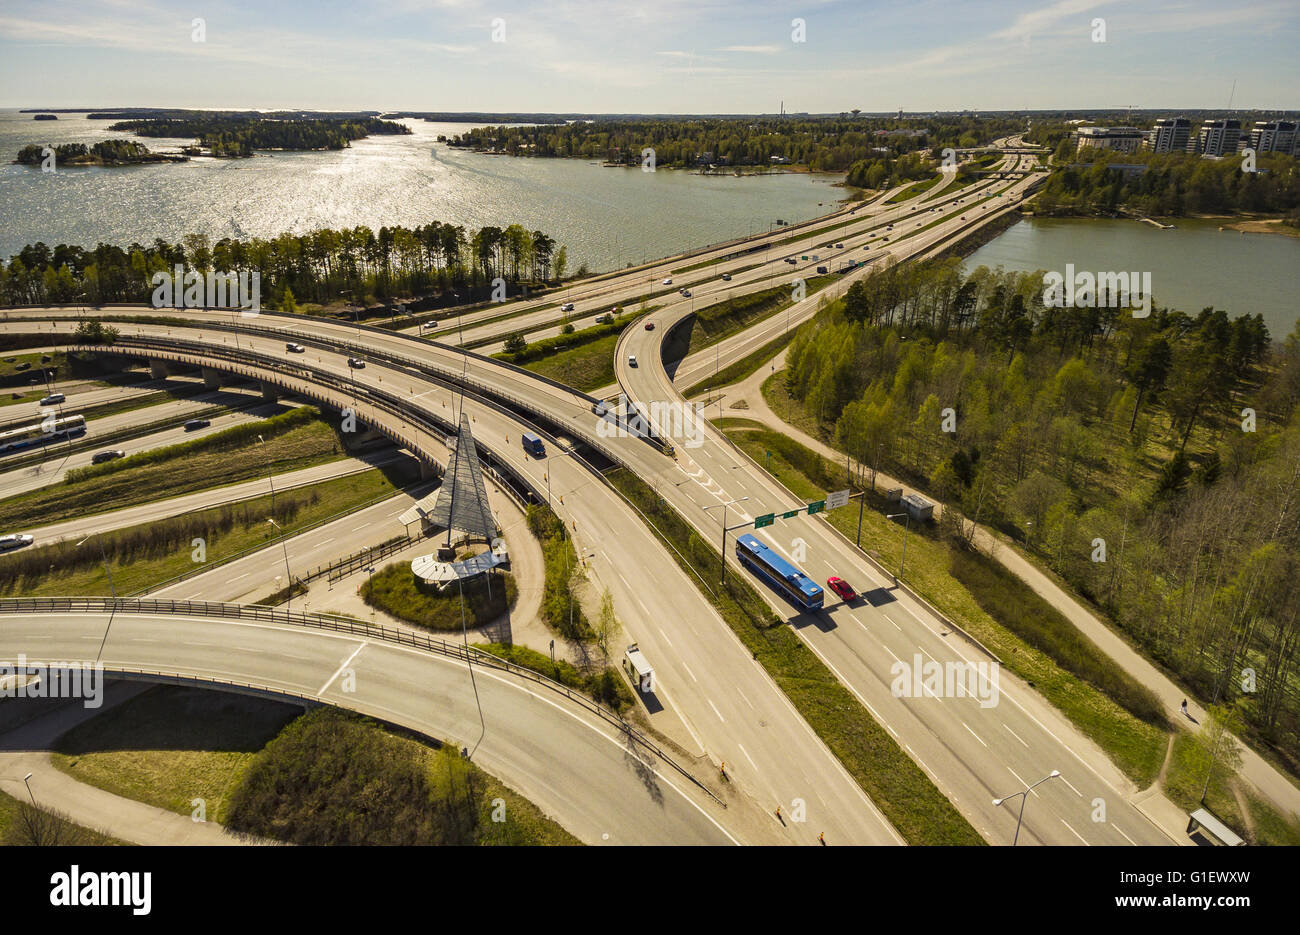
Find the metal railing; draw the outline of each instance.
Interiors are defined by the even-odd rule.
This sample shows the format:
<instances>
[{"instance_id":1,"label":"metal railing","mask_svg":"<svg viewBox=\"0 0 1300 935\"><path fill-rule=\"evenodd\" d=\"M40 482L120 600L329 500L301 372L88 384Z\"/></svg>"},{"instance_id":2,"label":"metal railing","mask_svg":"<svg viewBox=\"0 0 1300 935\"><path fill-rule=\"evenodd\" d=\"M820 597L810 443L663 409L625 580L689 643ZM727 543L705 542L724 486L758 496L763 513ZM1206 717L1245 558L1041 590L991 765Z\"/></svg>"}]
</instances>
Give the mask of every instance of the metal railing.
<instances>
[{"instance_id":1,"label":"metal railing","mask_svg":"<svg viewBox=\"0 0 1300 935\"><path fill-rule=\"evenodd\" d=\"M82 597L29 597L0 599L0 615L39 614L158 614L261 621L346 634L412 648L472 665L476 664L522 677L565 697L614 727L631 742L640 745L670 766L725 808L726 803L671 757L657 744L632 724L582 693L535 671L476 648L432 637L415 631L326 614L281 611L260 605L231 604L222 602ZM243 682L232 682L248 688L281 691L273 687ZM303 695L314 700L324 700L315 696Z\"/></svg>"}]
</instances>

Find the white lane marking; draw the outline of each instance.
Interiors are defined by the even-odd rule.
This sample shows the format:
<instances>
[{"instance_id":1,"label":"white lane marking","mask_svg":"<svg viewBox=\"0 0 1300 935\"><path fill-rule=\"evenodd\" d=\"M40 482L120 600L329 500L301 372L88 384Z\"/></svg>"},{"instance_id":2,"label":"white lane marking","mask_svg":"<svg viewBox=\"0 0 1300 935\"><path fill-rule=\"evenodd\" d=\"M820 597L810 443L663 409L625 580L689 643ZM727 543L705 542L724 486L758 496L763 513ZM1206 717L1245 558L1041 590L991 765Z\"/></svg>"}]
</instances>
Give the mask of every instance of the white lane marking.
<instances>
[{"instance_id":1,"label":"white lane marking","mask_svg":"<svg viewBox=\"0 0 1300 935\"><path fill-rule=\"evenodd\" d=\"M1030 786L1024 780L1009 767L1007 767L1008 770L1023 787L1027 788ZM1031 789L1030 793L1036 796L1038 795L1037 791Z\"/></svg>"},{"instance_id":2,"label":"white lane marking","mask_svg":"<svg viewBox=\"0 0 1300 935\"><path fill-rule=\"evenodd\" d=\"M745 749L743 745L738 743L739 748L749 761L757 772L759 768L755 762Z\"/></svg>"},{"instance_id":3,"label":"white lane marking","mask_svg":"<svg viewBox=\"0 0 1300 935\"><path fill-rule=\"evenodd\" d=\"M1060 778L1075 794L1082 798L1082 793L1078 790L1062 775Z\"/></svg>"},{"instance_id":4,"label":"white lane marking","mask_svg":"<svg viewBox=\"0 0 1300 935\"><path fill-rule=\"evenodd\" d=\"M686 670L688 674L693 680L698 683L698 679L688 665L682 659L681 663Z\"/></svg>"},{"instance_id":5,"label":"white lane marking","mask_svg":"<svg viewBox=\"0 0 1300 935\"><path fill-rule=\"evenodd\" d=\"M232 582L236 581L248 576L251 573L244 573L234 577L228 580Z\"/></svg>"},{"instance_id":6,"label":"white lane marking","mask_svg":"<svg viewBox=\"0 0 1300 935\"><path fill-rule=\"evenodd\" d=\"M966 730L978 741L987 748L988 745L963 721L962 723Z\"/></svg>"},{"instance_id":7,"label":"white lane marking","mask_svg":"<svg viewBox=\"0 0 1300 935\"><path fill-rule=\"evenodd\" d=\"M326 545L336 540L334 536L330 538L325 540L320 541L317 545L321 546Z\"/></svg>"},{"instance_id":8,"label":"white lane marking","mask_svg":"<svg viewBox=\"0 0 1300 935\"><path fill-rule=\"evenodd\" d=\"M736 691L748 705L753 709L755 709L753 705L740 689L737 686Z\"/></svg>"},{"instance_id":9,"label":"white lane marking","mask_svg":"<svg viewBox=\"0 0 1300 935\"><path fill-rule=\"evenodd\" d=\"M674 647L666 632L660 627L660 631L665 641L670 648Z\"/></svg>"},{"instance_id":10,"label":"white lane marking","mask_svg":"<svg viewBox=\"0 0 1300 935\"><path fill-rule=\"evenodd\" d=\"M1086 846L1091 846L1089 842L1080 835L1063 819L1060 819L1062 824L1068 829Z\"/></svg>"},{"instance_id":11,"label":"white lane marking","mask_svg":"<svg viewBox=\"0 0 1300 935\"><path fill-rule=\"evenodd\" d=\"M1030 746L1021 738L1007 725L1003 723L1004 728L1010 733L1019 741L1028 748Z\"/></svg>"},{"instance_id":12,"label":"white lane marking","mask_svg":"<svg viewBox=\"0 0 1300 935\"><path fill-rule=\"evenodd\" d=\"M1112 824L1111 826L1133 846L1137 846L1135 842L1116 825Z\"/></svg>"},{"instance_id":13,"label":"white lane marking","mask_svg":"<svg viewBox=\"0 0 1300 935\"><path fill-rule=\"evenodd\" d=\"M706 699L716 715L721 722L725 723L725 719L714 704L711 699Z\"/></svg>"},{"instance_id":14,"label":"white lane marking","mask_svg":"<svg viewBox=\"0 0 1300 935\"><path fill-rule=\"evenodd\" d=\"M358 644L356 648L321 687L316 694L319 696L323 696L326 690L353 661L356 657L367 644L364 640Z\"/></svg>"}]
</instances>

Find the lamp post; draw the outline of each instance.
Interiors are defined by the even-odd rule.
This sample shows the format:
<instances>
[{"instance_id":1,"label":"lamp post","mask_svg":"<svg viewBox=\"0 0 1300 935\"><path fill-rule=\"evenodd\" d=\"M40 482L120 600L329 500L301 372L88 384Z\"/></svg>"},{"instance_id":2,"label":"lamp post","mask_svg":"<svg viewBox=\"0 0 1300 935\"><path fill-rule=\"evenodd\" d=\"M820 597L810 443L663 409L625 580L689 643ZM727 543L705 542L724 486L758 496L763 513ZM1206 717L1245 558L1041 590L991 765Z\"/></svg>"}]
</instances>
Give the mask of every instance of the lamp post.
<instances>
[{"instance_id":1,"label":"lamp post","mask_svg":"<svg viewBox=\"0 0 1300 935\"><path fill-rule=\"evenodd\" d=\"M910 528L910 513L902 513L898 514L891 514L887 515L887 519L895 519L901 517L905 517L905 528L903 536L903 546L899 572L895 579L897 583L898 577L902 576L904 570L906 554L907 533Z\"/></svg>"},{"instance_id":2,"label":"lamp post","mask_svg":"<svg viewBox=\"0 0 1300 935\"><path fill-rule=\"evenodd\" d=\"M1016 830L1012 846L1014 847L1018 840L1018 834L1022 823L1024 810L1028 795L1036 786L1061 775L1059 770L1053 770L1050 774L1037 782L1027 786L1024 790L1017 792L1005 797L992 799L992 804L997 807L1017 796L1022 796L1022 801L1018 817Z\"/></svg>"},{"instance_id":3,"label":"lamp post","mask_svg":"<svg viewBox=\"0 0 1300 935\"><path fill-rule=\"evenodd\" d=\"M106 553L102 540L102 534L97 531L93 534L98 540L101 552L101 557L103 561L110 586L110 590L113 600L110 610L110 614L96 659L97 663L101 656L109 634L116 610L116 592L111 573L111 568L107 560ZM77 548L88 541L90 537L88 536L76 544Z\"/></svg>"},{"instance_id":4,"label":"lamp post","mask_svg":"<svg viewBox=\"0 0 1300 935\"><path fill-rule=\"evenodd\" d=\"M747 496L721 504L705 507L705 511L720 507L723 509L722 520L721 549L721 574L720 583L722 587L725 587L726 553L726 534L727 530L726 517L727 508L732 505L749 500Z\"/></svg>"},{"instance_id":5,"label":"lamp post","mask_svg":"<svg viewBox=\"0 0 1300 935\"><path fill-rule=\"evenodd\" d=\"M24 783L26 787L33 806L35 807L36 805L29 781L34 774L32 772L28 772L24 777Z\"/></svg>"},{"instance_id":6,"label":"lamp post","mask_svg":"<svg viewBox=\"0 0 1300 935\"><path fill-rule=\"evenodd\" d=\"M274 516L275 508L275 494L271 463L268 459L267 463L268 475L268 482L270 486L271 502L271 512ZM260 433L257 437L264 449L265 443L264 438Z\"/></svg>"},{"instance_id":7,"label":"lamp post","mask_svg":"<svg viewBox=\"0 0 1300 935\"><path fill-rule=\"evenodd\" d=\"M283 535L283 530L273 518L268 518L267 522L275 527L282 537L282 547L286 570L287 586L286 611L291 613L291 607L293 580L291 575L287 553L287 545Z\"/></svg>"}]
</instances>

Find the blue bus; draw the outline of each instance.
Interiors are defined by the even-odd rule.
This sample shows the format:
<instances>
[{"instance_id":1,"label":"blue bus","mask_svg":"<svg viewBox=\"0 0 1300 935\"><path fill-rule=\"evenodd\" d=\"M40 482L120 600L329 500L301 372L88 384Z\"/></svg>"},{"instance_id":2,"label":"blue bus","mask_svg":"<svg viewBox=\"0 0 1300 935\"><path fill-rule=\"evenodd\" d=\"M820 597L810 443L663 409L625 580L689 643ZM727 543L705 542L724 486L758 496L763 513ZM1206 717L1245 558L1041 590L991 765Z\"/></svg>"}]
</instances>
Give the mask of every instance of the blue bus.
<instances>
[{"instance_id":1,"label":"blue bus","mask_svg":"<svg viewBox=\"0 0 1300 935\"><path fill-rule=\"evenodd\" d=\"M819 610L823 605L823 589L814 582L801 570L787 561L775 550L766 545L753 535L746 533L736 538L736 555L742 565L768 582L771 586L799 608L806 611Z\"/></svg>"}]
</instances>

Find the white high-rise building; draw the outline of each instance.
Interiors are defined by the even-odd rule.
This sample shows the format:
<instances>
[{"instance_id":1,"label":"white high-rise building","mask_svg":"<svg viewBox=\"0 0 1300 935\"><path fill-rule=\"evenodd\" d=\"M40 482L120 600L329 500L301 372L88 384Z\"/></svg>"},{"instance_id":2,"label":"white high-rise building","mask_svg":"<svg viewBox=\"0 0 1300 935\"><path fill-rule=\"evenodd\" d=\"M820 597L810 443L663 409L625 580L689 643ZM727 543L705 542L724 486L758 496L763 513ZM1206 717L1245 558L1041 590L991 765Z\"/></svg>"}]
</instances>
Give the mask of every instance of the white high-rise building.
<instances>
[{"instance_id":1,"label":"white high-rise building","mask_svg":"<svg viewBox=\"0 0 1300 935\"><path fill-rule=\"evenodd\" d=\"M1242 133L1239 120L1223 118L1221 119L1204 121L1200 129L1197 149L1202 155L1215 156L1231 155L1237 152L1242 138Z\"/></svg>"},{"instance_id":2,"label":"white high-rise building","mask_svg":"<svg viewBox=\"0 0 1300 935\"><path fill-rule=\"evenodd\" d=\"M1143 148L1157 153L1186 152L1194 148L1191 132L1191 121L1184 117L1156 119L1154 127L1143 142Z\"/></svg>"},{"instance_id":3,"label":"white high-rise building","mask_svg":"<svg viewBox=\"0 0 1300 935\"><path fill-rule=\"evenodd\" d=\"M1294 121L1273 120L1271 121L1256 121L1250 135L1250 147L1258 153L1267 152L1277 152L1287 154L1296 154L1300 136L1297 132L1297 125Z\"/></svg>"}]
</instances>

